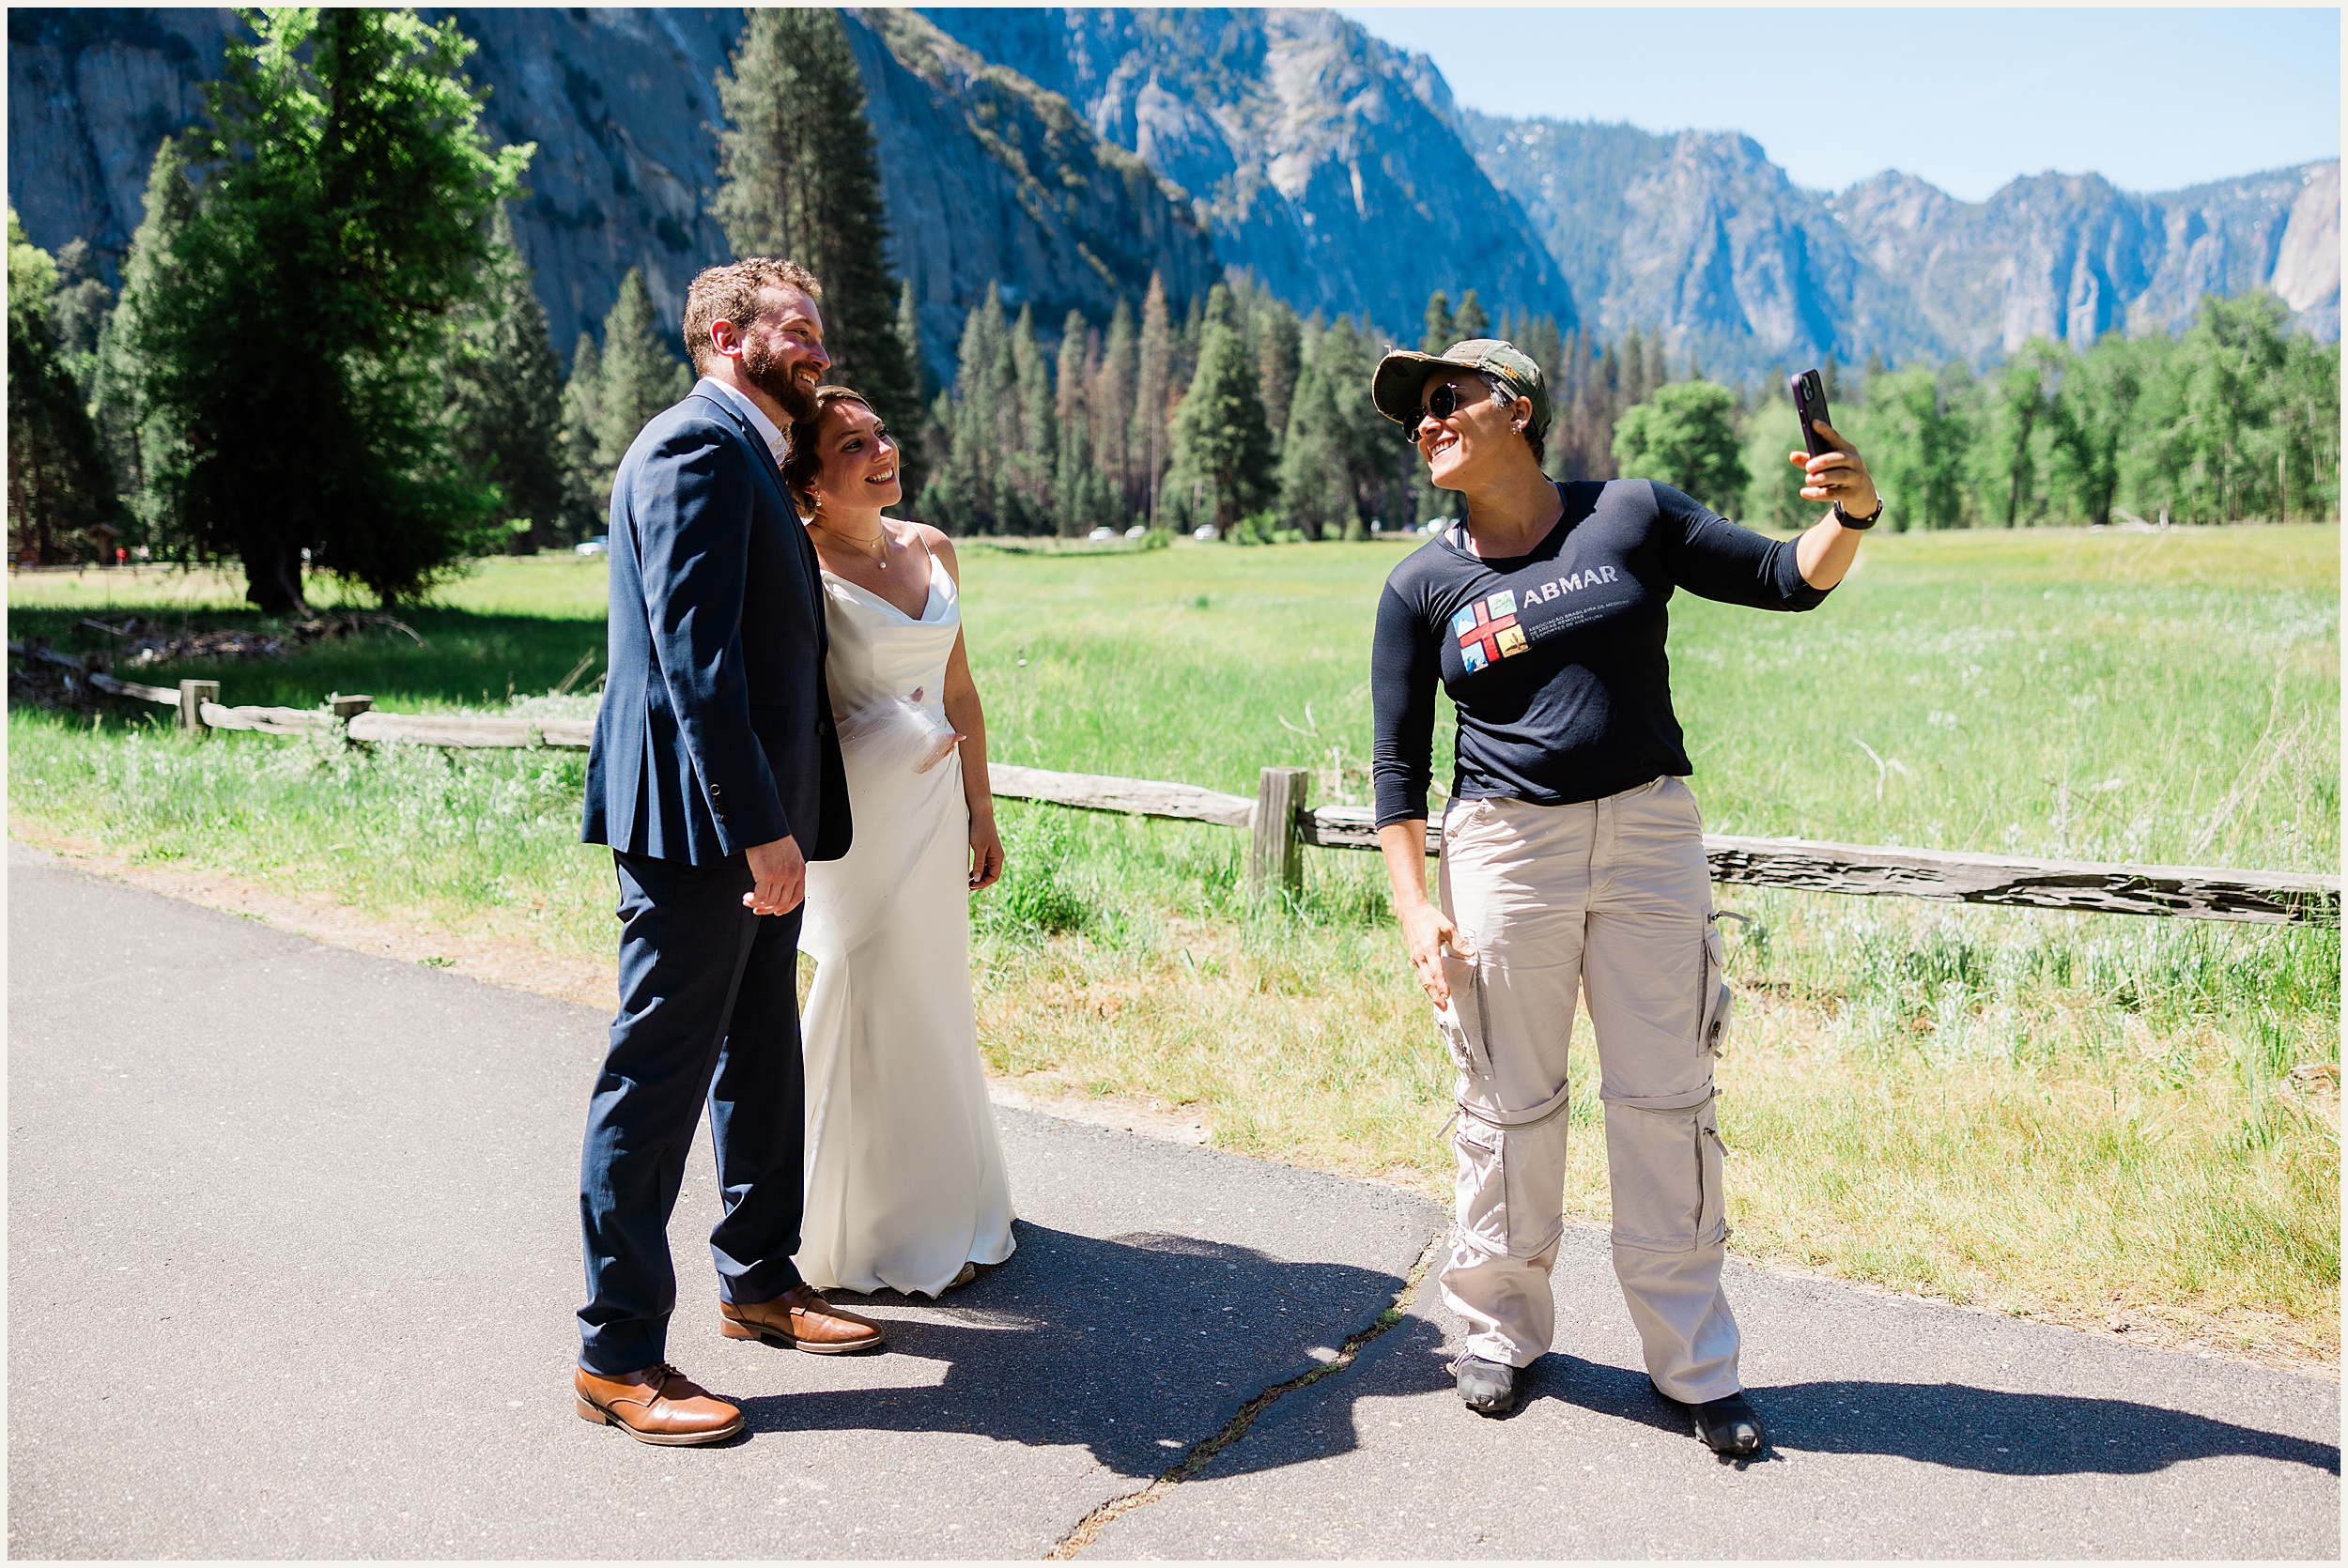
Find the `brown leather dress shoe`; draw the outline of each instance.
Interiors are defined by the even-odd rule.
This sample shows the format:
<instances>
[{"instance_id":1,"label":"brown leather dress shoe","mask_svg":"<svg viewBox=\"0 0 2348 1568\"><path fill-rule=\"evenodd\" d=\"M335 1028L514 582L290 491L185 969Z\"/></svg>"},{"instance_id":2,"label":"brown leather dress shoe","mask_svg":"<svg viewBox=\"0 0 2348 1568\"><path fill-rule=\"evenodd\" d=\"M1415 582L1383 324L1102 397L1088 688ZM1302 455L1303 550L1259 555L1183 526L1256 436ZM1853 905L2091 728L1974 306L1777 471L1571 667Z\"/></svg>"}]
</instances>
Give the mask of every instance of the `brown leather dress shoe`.
<instances>
[{"instance_id":1,"label":"brown leather dress shoe","mask_svg":"<svg viewBox=\"0 0 2348 1568\"><path fill-rule=\"evenodd\" d=\"M767 1302L747 1304L720 1302L720 1331L727 1337L756 1340L820 1354L834 1354L858 1351L879 1346L885 1338L881 1327L868 1318L829 1303L811 1286L804 1284Z\"/></svg>"},{"instance_id":2,"label":"brown leather dress shoe","mask_svg":"<svg viewBox=\"0 0 2348 1568\"><path fill-rule=\"evenodd\" d=\"M745 1420L736 1407L712 1395L665 1362L619 1377L604 1377L581 1368L575 1372L576 1412L587 1422L615 1425L641 1442L663 1446L694 1446L723 1441L742 1432Z\"/></svg>"}]
</instances>

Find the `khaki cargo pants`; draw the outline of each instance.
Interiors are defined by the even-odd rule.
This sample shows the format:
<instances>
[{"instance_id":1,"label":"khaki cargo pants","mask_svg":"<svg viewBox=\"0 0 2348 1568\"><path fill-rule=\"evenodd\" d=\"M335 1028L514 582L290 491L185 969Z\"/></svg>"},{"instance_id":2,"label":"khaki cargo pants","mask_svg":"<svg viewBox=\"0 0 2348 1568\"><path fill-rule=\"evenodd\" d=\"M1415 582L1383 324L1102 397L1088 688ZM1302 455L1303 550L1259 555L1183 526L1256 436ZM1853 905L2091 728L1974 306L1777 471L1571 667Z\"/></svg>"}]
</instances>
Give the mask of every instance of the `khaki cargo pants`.
<instances>
[{"instance_id":1,"label":"khaki cargo pants","mask_svg":"<svg viewBox=\"0 0 2348 1568\"><path fill-rule=\"evenodd\" d=\"M1585 999L1596 1035L1613 1206L1613 1261L1655 1382L1671 1397L1693 1404L1738 1392L1738 1331L1720 1285L1726 1233L1712 1071L1729 1008L1697 806L1685 783L1668 776L1614 797L1559 807L1508 800L1455 801L1444 818L1441 901L1476 957L1444 960L1453 1003L1437 1019L1458 1069L1457 1232L1439 1280L1445 1300L1470 1326L1464 1352L1522 1368L1551 1348L1555 1321L1551 1275L1561 1233L1567 1125L1567 1065L1578 991Z\"/></svg>"}]
</instances>

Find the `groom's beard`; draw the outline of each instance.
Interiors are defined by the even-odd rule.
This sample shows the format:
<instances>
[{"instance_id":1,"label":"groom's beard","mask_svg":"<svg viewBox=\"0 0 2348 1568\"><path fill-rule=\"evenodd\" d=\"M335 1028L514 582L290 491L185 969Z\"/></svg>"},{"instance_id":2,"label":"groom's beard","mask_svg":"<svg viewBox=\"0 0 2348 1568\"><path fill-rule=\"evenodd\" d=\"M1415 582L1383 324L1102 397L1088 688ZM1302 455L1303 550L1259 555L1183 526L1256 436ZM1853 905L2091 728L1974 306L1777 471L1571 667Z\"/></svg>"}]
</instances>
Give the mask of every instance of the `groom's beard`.
<instances>
[{"instance_id":1,"label":"groom's beard","mask_svg":"<svg viewBox=\"0 0 2348 1568\"><path fill-rule=\"evenodd\" d=\"M799 380L796 374L796 365L787 364L781 355L769 347L762 339L746 340L740 364L747 379L780 404L794 422L811 422L818 414L814 387Z\"/></svg>"}]
</instances>

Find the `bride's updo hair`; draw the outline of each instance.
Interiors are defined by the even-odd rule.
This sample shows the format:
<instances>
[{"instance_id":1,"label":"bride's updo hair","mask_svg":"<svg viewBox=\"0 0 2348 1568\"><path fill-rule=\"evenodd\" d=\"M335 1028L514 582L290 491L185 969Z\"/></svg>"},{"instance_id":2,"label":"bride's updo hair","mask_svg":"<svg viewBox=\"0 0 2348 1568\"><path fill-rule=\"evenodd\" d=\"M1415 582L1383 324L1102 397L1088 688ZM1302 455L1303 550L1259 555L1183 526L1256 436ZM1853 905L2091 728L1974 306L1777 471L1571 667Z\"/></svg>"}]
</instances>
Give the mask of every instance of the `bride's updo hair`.
<instances>
[{"instance_id":1,"label":"bride's updo hair","mask_svg":"<svg viewBox=\"0 0 2348 1568\"><path fill-rule=\"evenodd\" d=\"M812 484L823 465L823 454L816 437L826 413L839 404L853 403L871 410L872 406L862 394L845 386L826 385L818 388L815 394L815 412L812 419L794 422L788 433L789 452L780 470L786 488L805 516L815 511Z\"/></svg>"}]
</instances>

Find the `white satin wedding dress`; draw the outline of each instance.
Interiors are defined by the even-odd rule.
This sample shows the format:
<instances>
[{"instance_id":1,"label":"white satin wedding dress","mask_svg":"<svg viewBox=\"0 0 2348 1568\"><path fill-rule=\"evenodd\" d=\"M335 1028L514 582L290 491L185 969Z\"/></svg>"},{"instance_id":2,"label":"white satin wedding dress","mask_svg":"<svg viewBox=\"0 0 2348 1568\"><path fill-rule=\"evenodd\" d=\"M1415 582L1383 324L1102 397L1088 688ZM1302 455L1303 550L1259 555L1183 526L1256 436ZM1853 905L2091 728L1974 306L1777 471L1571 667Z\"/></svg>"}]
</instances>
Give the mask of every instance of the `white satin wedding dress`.
<instances>
[{"instance_id":1,"label":"white satin wedding dress","mask_svg":"<svg viewBox=\"0 0 2348 1568\"><path fill-rule=\"evenodd\" d=\"M978 1052L967 960L968 819L959 750L919 774L899 750L842 745L854 831L846 856L809 866L803 946L818 965L802 1022L807 1092L807 1178L799 1271L816 1288L939 1293L967 1263L999 1264L1014 1251L1009 1187ZM866 590L825 572L829 645L826 674L836 719L920 689L920 706L940 719L947 666L961 625L956 584L934 558L927 601L916 619Z\"/></svg>"}]
</instances>

